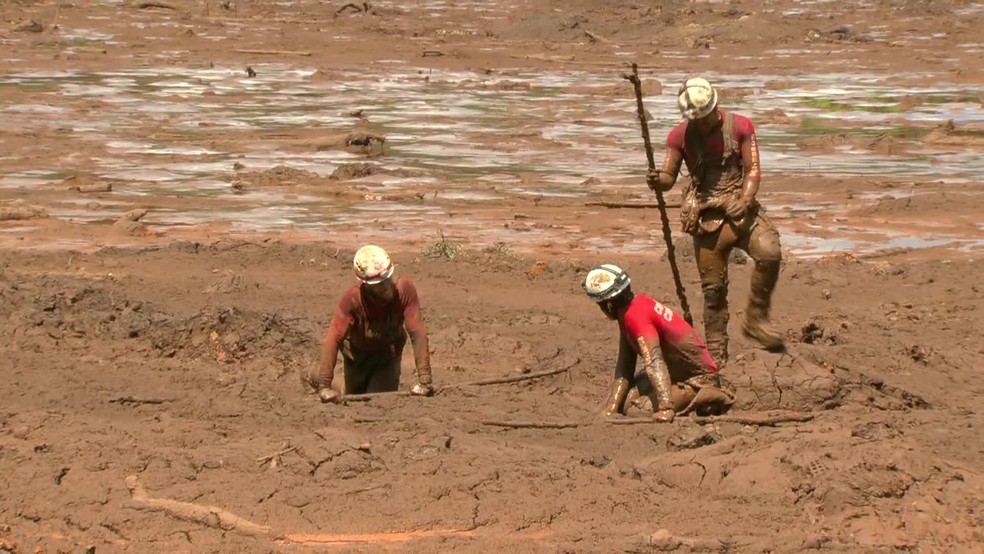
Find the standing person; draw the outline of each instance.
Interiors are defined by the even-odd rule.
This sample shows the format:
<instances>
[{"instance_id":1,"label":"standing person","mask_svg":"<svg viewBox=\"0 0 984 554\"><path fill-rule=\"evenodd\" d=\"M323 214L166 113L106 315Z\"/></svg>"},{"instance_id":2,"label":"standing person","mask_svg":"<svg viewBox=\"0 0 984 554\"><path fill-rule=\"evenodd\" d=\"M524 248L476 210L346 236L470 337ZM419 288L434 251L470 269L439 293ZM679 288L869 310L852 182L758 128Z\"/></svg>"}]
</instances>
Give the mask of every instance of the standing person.
<instances>
[{"instance_id":1,"label":"standing person","mask_svg":"<svg viewBox=\"0 0 984 554\"><path fill-rule=\"evenodd\" d=\"M704 78L691 78L678 89L678 106L685 119L670 131L666 145L666 155L661 169L648 174L648 184L653 191L669 191L676 182L684 161L692 179L684 192L681 213L682 230L693 236L695 253L704 299L704 322L707 344L715 360L723 366L728 360L728 260L734 246L743 250L756 262L751 278L751 291L742 328L744 334L769 350L778 351L784 348L783 337L769 326L771 299L780 273L781 253L779 233L767 217L757 199L761 174L757 141L753 124L747 117L718 109L718 91Z\"/></svg>"},{"instance_id":2,"label":"standing person","mask_svg":"<svg viewBox=\"0 0 984 554\"><path fill-rule=\"evenodd\" d=\"M416 367L417 382L411 389L411 394L425 396L433 394L432 379L427 334L415 285L408 277L394 279L394 266L386 251L376 245L365 245L357 251L354 258L355 273L360 283L349 288L343 295L336 309L321 348L321 360L318 372L307 377L308 384L317 390L322 402L334 402L340 400L340 392L332 386L338 353L342 353L345 381L345 394L355 394L396 391L399 386L402 353L409 334L413 348Z\"/></svg>"},{"instance_id":3,"label":"standing person","mask_svg":"<svg viewBox=\"0 0 984 554\"><path fill-rule=\"evenodd\" d=\"M641 395L650 395L655 412L653 418L660 422L671 422L677 414L692 411L703 413L724 411L734 402L734 396L721 389L716 365L700 336L683 318L668 307L644 294L635 295L631 289L631 280L625 271L613 264L604 264L594 268L587 274L583 287L589 299L597 303L607 317L619 323L619 347L610 402L605 406L605 415L609 416L624 413L625 403L631 389L635 386ZM638 379L635 374L635 367L640 357L643 364L643 371Z\"/></svg>"}]
</instances>

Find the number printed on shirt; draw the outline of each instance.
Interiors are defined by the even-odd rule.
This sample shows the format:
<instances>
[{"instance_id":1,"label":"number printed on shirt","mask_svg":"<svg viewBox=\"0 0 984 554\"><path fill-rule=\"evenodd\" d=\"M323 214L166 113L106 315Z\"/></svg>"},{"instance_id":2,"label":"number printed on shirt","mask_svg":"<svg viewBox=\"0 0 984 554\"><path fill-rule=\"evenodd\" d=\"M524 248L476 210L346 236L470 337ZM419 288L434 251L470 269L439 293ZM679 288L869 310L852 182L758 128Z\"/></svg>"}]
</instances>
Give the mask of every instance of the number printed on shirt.
<instances>
[{"instance_id":1,"label":"number printed on shirt","mask_svg":"<svg viewBox=\"0 0 984 554\"><path fill-rule=\"evenodd\" d=\"M672 310L658 302L655 302L654 309L655 312L660 315L668 322L672 321L673 317L673 313Z\"/></svg>"}]
</instances>

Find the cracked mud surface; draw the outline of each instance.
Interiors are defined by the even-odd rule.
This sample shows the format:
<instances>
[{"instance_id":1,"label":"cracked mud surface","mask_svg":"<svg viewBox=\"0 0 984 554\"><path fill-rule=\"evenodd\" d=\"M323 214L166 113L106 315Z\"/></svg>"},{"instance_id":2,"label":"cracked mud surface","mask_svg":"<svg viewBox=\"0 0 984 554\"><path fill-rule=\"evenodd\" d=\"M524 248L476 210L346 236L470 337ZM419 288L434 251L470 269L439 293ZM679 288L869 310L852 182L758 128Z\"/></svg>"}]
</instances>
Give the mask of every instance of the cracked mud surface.
<instances>
[{"instance_id":1,"label":"cracked mud surface","mask_svg":"<svg viewBox=\"0 0 984 554\"><path fill-rule=\"evenodd\" d=\"M734 338L735 360L725 374L738 388L740 410L783 408L814 412L815 421L769 428L726 424L698 426L683 418L671 425L592 425L569 429L505 429L483 425L483 420L592 421L608 388L616 331L576 294L586 266L598 260L540 260L541 272L528 276L535 259L501 253L466 253L454 261L395 252L399 271L421 282L439 385L574 364L569 373L508 385L448 389L432 399L398 397L326 407L301 390L296 373L310 365L336 295L351 280L347 254L328 248L273 242L255 244L224 241L205 246L181 243L136 253L117 248L89 254L9 252L2 269L5 400L0 422L0 471L4 485L3 515L14 532L49 547L185 551L274 549L273 543L133 509L123 478L134 473L153 496L220 507L241 517L291 533L377 533L434 529L473 530L473 536L413 539L414 551L497 548L648 551L659 528L695 540L724 540L739 549L792 551L818 546L856 552L916 548L960 549L979 540L982 485L980 414L973 401L982 393L969 344L981 323L981 298L967 296L981 262L897 261L859 262L843 257L785 263L775 318L791 339L787 354L768 354ZM666 296L673 287L661 262L633 260L633 279ZM240 274L250 293L217 292L208 286L226 271ZM734 268L734 305L743 305L748 265ZM833 344L803 342L807 322L838 338ZM854 283L829 300L817 291L839 278Z\"/></svg>"},{"instance_id":2,"label":"cracked mud surface","mask_svg":"<svg viewBox=\"0 0 984 554\"><path fill-rule=\"evenodd\" d=\"M979 405L982 314L980 79L969 71L980 55L981 5L973 2L884 2L862 7L784 0L763 4L620 2L373 2L368 13L328 2L164 2L178 9L139 10L124 2L11 2L0 4L0 317L0 551L96 552L443 551L592 552L712 551L973 552L984 539L984 439ZM732 362L725 373L739 393L735 410L794 410L814 413L814 421L761 428L736 424L592 425L605 398L614 362L616 331L582 295L580 281L593 263L616 261L629 270L637 289L676 305L654 211L588 208L586 200L647 202L633 102L617 73L628 58L641 62L657 142L672 122L672 89L694 62L728 84L723 97L756 118L765 158L762 196L788 247L773 316L790 343L785 355L756 350L739 335L751 264L732 265ZM570 372L506 385L450 388L430 399L396 397L325 407L300 388L297 376L310 368L337 297L351 283L350 256L368 239L390 248L400 273L416 280L429 326L437 386L571 366ZM348 545L287 544L136 508L124 480L134 474L152 497L217 507L282 533L363 536ZM678 242L677 252L699 331L701 299L690 244ZM583 422L572 429L508 429L483 421ZM387 154L377 157L372 132L385 134Z\"/></svg>"}]
</instances>

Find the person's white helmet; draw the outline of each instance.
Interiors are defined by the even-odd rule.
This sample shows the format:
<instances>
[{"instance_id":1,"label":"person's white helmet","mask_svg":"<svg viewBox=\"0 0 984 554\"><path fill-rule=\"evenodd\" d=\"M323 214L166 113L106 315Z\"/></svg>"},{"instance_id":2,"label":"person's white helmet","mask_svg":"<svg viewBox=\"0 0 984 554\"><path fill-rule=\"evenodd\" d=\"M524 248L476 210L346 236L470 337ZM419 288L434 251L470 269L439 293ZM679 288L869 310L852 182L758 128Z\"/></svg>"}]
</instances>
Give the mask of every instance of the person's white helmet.
<instances>
[{"instance_id":1,"label":"person's white helmet","mask_svg":"<svg viewBox=\"0 0 984 554\"><path fill-rule=\"evenodd\" d=\"M362 247L355 254L353 263L356 275L360 281L366 284L377 284L391 277L394 271L394 266L389 256L385 250L378 246L369 244Z\"/></svg>"},{"instance_id":2,"label":"person's white helmet","mask_svg":"<svg viewBox=\"0 0 984 554\"><path fill-rule=\"evenodd\" d=\"M614 298L629 287L631 280L626 272L614 264L602 264L589 271L583 284L583 288L590 299L598 303Z\"/></svg>"},{"instance_id":3,"label":"person's white helmet","mask_svg":"<svg viewBox=\"0 0 984 554\"><path fill-rule=\"evenodd\" d=\"M678 106L682 115L691 120L699 119L708 115L715 109L718 103L718 97L717 92L710 82L703 78L690 78L683 83L678 91Z\"/></svg>"}]
</instances>

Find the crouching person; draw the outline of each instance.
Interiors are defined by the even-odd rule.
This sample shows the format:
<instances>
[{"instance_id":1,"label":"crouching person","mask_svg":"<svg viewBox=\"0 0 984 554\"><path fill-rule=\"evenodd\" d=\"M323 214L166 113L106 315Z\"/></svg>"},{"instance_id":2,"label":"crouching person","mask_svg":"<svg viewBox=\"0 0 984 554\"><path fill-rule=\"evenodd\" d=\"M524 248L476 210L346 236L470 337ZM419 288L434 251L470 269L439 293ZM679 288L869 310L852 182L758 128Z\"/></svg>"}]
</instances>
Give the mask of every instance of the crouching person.
<instances>
[{"instance_id":1,"label":"crouching person","mask_svg":"<svg viewBox=\"0 0 984 554\"><path fill-rule=\"evenodd\" d=\"M408 338L412 343L416 367L417 382L411 389L411 394L425 396L433 394L427 334L415 285L408 277L394 278L394 265L386 252L378 246L366 245L359 249L354 258L355 273L360 282L347 290L338 304L321 348L321 362L316 374L308 375L306 381L317 391L322 402L337 402L341 397L339 387L333 384L338 354L342 354L344 370L345 394L357 394L395 391L399 388L402 354Z\"/></svg>"},{"instance_id":2,"label":"crouching person","mask_svg":"<svg viewBox=\"0 0 984 554\"><path fill-rule=\"evenodd\" d=\"M717 367L701 337L680 315L645 294L634 295L628 274L616 265L605 264L596 267L587 274L583 287L589 298L598 304L605 315L619 324L619 348L611 397L605 408L605 415L623 414L631 389L635 388L635 394L650 398L654 411L653 420L670 423L675 417L692 411L700 414L721 413L734 403L734 394L722 387L717 371ZM636 364L641 357L643 370L636 376Z\"/></svg>"}]
</instances>

